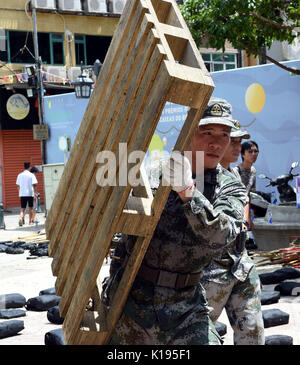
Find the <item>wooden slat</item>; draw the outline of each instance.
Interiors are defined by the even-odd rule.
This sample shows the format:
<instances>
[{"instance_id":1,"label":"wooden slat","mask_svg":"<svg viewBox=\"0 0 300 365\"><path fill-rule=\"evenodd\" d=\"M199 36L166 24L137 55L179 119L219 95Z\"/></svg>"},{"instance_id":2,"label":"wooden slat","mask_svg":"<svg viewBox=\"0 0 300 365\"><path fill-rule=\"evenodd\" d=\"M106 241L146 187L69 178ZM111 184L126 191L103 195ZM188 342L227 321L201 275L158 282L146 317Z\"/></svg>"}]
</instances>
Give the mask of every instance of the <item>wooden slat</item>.
<instances>
[{"instance_id":1,"label":"wooden slat","mask_svg":"<svg viewBox=\"0 0 300 365\"><path fill-rule=\"evenodd\" d=\"M91 273L87 268L93 267L95 271L101 268L102 263L111 241L113 235L116 231L116 225L129 193L129 187L115 187L110 196L110 203L103 214L101 225L95 233L93 247L95 251L99 246L98 242L102 239L102 251L81 260L86 269L82 268L80 277L76 277L75 281L77 286L76 290L73 288L69 291L73 293L72 302L69 307L69 310L72 314L73 320L70 326L78 325L78 318L76 321L75 316L79 313L80 298L86 298L86 294L89 290L86 286L94 280L94 273ZM144 133L138 133L134 135L134 141L129 141L129 147L131 143L139 149L144 150L143 145L148 146L154 131L150 135L149 132L153 127L153 120L157 123L162 110L159 109L159 104L162 109L165 103L164 96L165 90L169 88L168 76L165 72L164 64L162 62L162 66L158 74L156 83L148 86L151 92L147 101L146 108L142 103L140 106L142 113L133 113L138 117L140 122L138 128L144 131ZM61 312L64 313L65 307L65 302L62 297L60 303ZM75 265L73 265L70 274L72 278L72 273L75 269ZM153 110L160 112L153 116ZM66 285L69 286L69 275ZM96 256L101 256L101 260ZM83 239L82 243L86 242ZM85 255L88 253L85 250ZM149 136L145 135L146 132ZM81 258L83 257L79 254Z\"/></svg>"},{"instance_id":2,"label":"wooden slat","mask_svg":"<svg viewBox=\"0 0 300 365\"><path fill-rule=\"evenodd\" d=\"M76 177L79 171L78 167L78 162L84 154L89 152L88 144L94 139L96 131L92 126L97 118L99 112L103 114L109 110L109 104L105 110L105 105L111 101L111 94L106 91L114 85L118 89L118 72L124 65L123 61L130 63L130 51L134 44L134 40L137 35L135 31L139 29L139 26L147 9L143 6L143 2L138 2L129 2L125 5L128 11L124 11L124 16L122 16L118 25L118 37L114 37L111 43L94 90L75 140L67 163L63 173L56 193L57 197L57 204L52 204L51 208L48 214L45 227L47 231L53 238L49 249L51 254L54 254L56 245L59 240L56 241L56 236L54 230L59 230L64 221L65 215L66 214L63 208L66 204L65 198L66 194L74 194L77 182ZM133 35L133 40L129 35Z\"/></svg>"},{"instance_id":3,"label":"wooden slat","mask_svg":"<svg viewBox=\"0 0 300 365\"><path fill-rule=\"evenodd\" d=\"M127 213L123 211L116 226L116 232L121 232L128 235L134 235L143 237L148 235L152 232L152 228L155 224L155 220L153 216L145 216L141 214L137 214Z\"/></svg>"},{"instance_id":4,"label":"wooden slat","mask_svg":"<svg viewBox=\"0 0 300 365\"><path fill-rule=\"evenodd\" d=\"M111 151L116 157L116 179L122 176L123 167L131 168L125 157L135 150L146 152L166 102L170 101L192 107L176 144L176 149L183 151L204 110L213 89L213 84L200 55L174 0L133 0L127 2L79 130L59 186L46 221L46 232L50 240L49 255L53 257L52 270L57 277L55 287L61 298L59 306L61 315L65 318L63 328L66 344L106 344L120 315L130 289L148 246L170 191L169 187L160 186L154 198L142 170L145 186L131 187L128 182L122 185L102 187L97 184L96 177L102 179L97 161L99 151ZM84 308L91 296L100 307L100 294L97 279L115 232L138 236L133 252L128 262L122 279L102 327L97 326L97 319ZM121 143L126 143L127 154L120 150Z\"/></svg>"},{"instance_id":5,"label":"wooden slat","mask_svg":"<svg viewBox=\"0 0 300 365\"><path fill-rule=\"evenodd\" d=\"M71 243L71 237L78 235L78 230L74 233L76 227L81 229L81 225L88 221L89 217L93 208L90 208L89 214L82 208L87 205L93 207L93 202L87 200L89 196L93 199L95 190L91 190L94 188L89 184L84 191L82 187L85 178L85 174L91 176L91 183L96 181L96 173L98 168L95 164L97 152L101 150L101 143L104 138L106 131L102 126L106 117L113 120L118 118L118 120L129 113L130 109L128 108L130 97L135 91L137 89L133 89L129 93L128 88L129 80L132 80L132 76L136 78L144 72L144 69L139 70L135 75L133 74L136 69L136 63L140 58L135 56L136 62L130 60L131 72L129 71L129 67L124 69L124 78L127 82L121 89L120 84L114 90L116 93L115 98L112 97L108 106L111 111L108 115L102 114L102 122L99 128L99 131L95 139L95 142L90 151L90 153L82 157L87 160L82 168L85 173L82 173L78 178L80 179L77 185L76 198L77 196L75 203L73 200L72 191L70 191L69 196L70 204L74 203L67 221L67 225L65 226L60 239L63 242L67 242L67 246L62 247L58 249L57 256L63 257L62 251L65 252ZM151 39L151 43L145 42L148 47L147 51L149 52L153 51L153 47L157 41L153 32L149 32L147 37ZM115 133L111 133L110 139L113 140L116 146L120 141L120 136L118 140L116 133L122 131L125 127L120 125L120 127L116 129ZM114 119L112 114L116 114L116 108L113 108L113 101L120 107L122 103L122 107L117 115ZM148 52L141 52L146 48L142 47L138 54L142 59L147 56ZM103 141L107 144L102 148L105 150L112 150L111 146L107 147L108 141ZM58 273L55 267L53 267L54 273L56 276ZM126 97L122 96L122 94L126 94ZM147 27L144 32L147 33ZM57 265L61 265L59 261ZM76 175L72 178L75 179ZM80 172L80 167L79 170L78 175Z\"/></svg>"},{"instance_id":6,"label":"wooden slat","mask_svg":"<svg viewBox=\"0 0 300 365\"><path fill-rule=\"evenodd\" d=\"M117 322L122 310L135 277L151 240L153 234L150 234L145 237L139 237L131 254L124 273L110 308L107 319L108 328L105 337L101 342L102 344L107 343ZM188 145L199 120L207 103L209 98L205 98L203 101L204 108L198 110L192 109L189 111L185 125L189 127L188 130L183 129L181 132L175 147L176 150L183 152ZM159 219L170 191L170 187L164 187L160 185L153 201L155 213L154 220L154 225L150 228L154 229Z\"/></svg>"},{"instance_id":7,"label":"wooden slat","mask_svg":"<svg viewBox=\"0 0 300 365\"><path fill-rule=\"evenodd\" d=\"M143 164L141 164L139 169L140 173L140 177L141 185L136 185L138 186L133 187L133 196L146 198L151 199L153 199L153 195L152 192L145 168Z\"/></svg>"},{"instance_id":8,"label":"wooden slat","mask_svg":"<svg viewBox=\"0 0 300 365\"><path fill-rule=\"evenodd\" d=\"M106 203L101 203L109 200L107 199L114 189L114 187L107 189L103 189L97 185L95 177L97 167L94 163L94 172L88 186L88 191L80 205L81 212L88 208L90 212L88 219L82 219L82 224L75 225L75 232L72 237L68 237L68 243L70 247L73 247L72 242L78 245L81 243L81 247L79 248L79 252L84 251L85 243L82 244L82 242L88 242L92 236L94 231L97 227L100 220L101 219L98 214L101 213L103 205L106 207ZM131 132L130 123L132 123L132 129L136 131L140 115L139 111L143 106L147 99L143 103L139 104L148 94L147 90L151 85L151 77L164 56L160 51L157 46L151 58L153 61L144 73L140 89L136 96L135 100L137 100L134 107L129 108L130 114L131 117L127 120L122 119L122 113L119 114L119 124L115 121L115 130L124 135L117 138L114 132L107 141L105 149L114 150L113 146L120 137L124 138L128 140L129 134ZM75 275L74 271L81 269L73 265L73 261L71 259L69 265L72 271L64 270L64 266L60 266L61 269L59 275L56 285L59 295L62 295L61 290L67 278L69 287L75 279ZM75 253L77 250L71 249L67 252L75 259L77 256L82 257L81 253ZM134 149L142 150L142 144L145 140L141 140L139 146L135 145ZM130 153L131 142L128 141L128 153ZM116 151L116 158L118 162L118 151ZM126 122L126 127L121 125ZM164 85L160 85L161 88L164 89ZM161 83L165 80L162 78ZM90 198L93 201L90 203ZM91 205L95 208L90 208Z\"/></svg>"}]
</instances>

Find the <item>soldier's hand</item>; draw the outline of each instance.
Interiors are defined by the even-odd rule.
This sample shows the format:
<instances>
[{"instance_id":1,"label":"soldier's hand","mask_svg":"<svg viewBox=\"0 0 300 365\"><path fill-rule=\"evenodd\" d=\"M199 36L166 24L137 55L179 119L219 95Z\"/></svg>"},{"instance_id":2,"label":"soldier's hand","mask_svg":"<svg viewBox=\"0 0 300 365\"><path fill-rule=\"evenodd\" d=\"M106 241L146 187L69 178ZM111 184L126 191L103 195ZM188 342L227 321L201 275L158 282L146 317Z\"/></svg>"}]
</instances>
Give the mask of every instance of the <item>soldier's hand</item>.
<instances>
[{"instance_id":1,"label":"soldier's hand","mask_svg":"<svg viewBox=\"0 0 300 365\"><path fill-rule=\"evenodd\" d=\"M180 194L184 192L188 189L192 187L194 184L192 177L192 171L190 163L187 157L183 156L182 154L177 151L173 151L171 155L169 160L166 165L163 166L162 173L162 182L165 187L171 185L172 189Z\"/></svg>"}]
</instances>

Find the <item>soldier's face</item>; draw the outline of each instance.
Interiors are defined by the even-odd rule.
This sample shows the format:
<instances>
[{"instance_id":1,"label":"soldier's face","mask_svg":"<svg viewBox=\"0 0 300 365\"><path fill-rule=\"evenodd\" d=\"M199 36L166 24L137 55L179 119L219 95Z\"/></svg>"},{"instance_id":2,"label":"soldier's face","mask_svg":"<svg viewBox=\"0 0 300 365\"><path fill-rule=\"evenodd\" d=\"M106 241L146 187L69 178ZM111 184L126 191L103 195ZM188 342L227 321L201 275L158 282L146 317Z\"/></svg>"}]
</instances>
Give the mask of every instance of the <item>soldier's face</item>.
<instances>
[{"instance_id":1,"label":"soldier's face","mask_svg":"<svg viewBox=\"0 0 300 365\"><path fill-rule=\"evenodd\" d=\"M228 146L222 159L227 161L230 163L235 162L238 160L241 150L242 145L241 147L242 138L240 137L233 137L235 138L231 138L231 140Z\"/></svg>"},{"instance_id":2,"label":"soldier's face","mask_svg":"<svg viewBox=\"0 0 300 365\"><path fill-rule=\"evenodd\" d=\"M208 125L199 126L194 135L191 141L190 148L189 150L192 152L192 169L195 174L196 170L196 162L200 162L196 160L196 151L203 151L204 155L204 170L206 169L215 168L222 158L230 142L230 134L231 128L228 126L217 124L210 124Z\"/></svg>"}]
</instances>

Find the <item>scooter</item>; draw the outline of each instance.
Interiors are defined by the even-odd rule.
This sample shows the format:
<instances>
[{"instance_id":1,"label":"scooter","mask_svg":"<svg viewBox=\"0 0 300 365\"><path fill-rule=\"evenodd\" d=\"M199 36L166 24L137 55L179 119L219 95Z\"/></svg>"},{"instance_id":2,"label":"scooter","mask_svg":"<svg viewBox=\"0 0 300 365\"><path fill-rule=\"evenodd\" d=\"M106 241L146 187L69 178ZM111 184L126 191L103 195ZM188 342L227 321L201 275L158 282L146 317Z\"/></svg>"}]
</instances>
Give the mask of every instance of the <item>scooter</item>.
<instances>
[{"instance_id":1,"label":"scooter","mask_svg":"<svg viewBox=\"0 0 300 365\"><path fill-rule=\"evenodd\" d=\"M260 178L266 179L270 180L269 184L265 187L272 186L277 186L277 189L280 195L279 198L280 198L280 202L284 204L286 203L295 202L296 200L296 193L295 188L291 187L288 183L295 177L299 175L300 174L294 174L293 175L292 170L298 166L300 164L297 162L292 162L290 170L288 174L281 175L275 179L273 180L265 175L266 174L261 174L257 176Z\"/></svg>"},{"instance_id":2,"label":"scooter","mask_svg":"<svg viewBox=\"0 0 300 365\"><path fill-rule=\"evenodd\" d=\"M264 217L271 201L271 193L266 193L259 191L254 192L250 192L250 207L253 211L255 217Z\"/></svg>"}]
</instances>

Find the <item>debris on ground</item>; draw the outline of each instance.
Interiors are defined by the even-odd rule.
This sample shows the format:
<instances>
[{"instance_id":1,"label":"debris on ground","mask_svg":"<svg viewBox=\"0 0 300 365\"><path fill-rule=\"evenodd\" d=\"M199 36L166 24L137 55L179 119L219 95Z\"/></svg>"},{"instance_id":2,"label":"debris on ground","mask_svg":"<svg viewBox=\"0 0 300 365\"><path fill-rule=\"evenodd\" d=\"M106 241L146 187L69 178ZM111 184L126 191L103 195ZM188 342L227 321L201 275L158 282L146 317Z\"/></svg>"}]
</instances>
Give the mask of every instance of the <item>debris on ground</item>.
<instances>
[{"instance_id":1,"label":"debris on ground","mask_svg":"<svg viewBox=\"0 0 300 365\"><path fill-rule=\"evenodd\" d=\"M53 330L52 330L46 333L45 336L45 345L64 345L64 339L63 332L61 328Z\"/></svg>"},{"instance_id":2,"label":"debris on ground","mask_svg":"<svg viewBox=\"0 0 300 365\"><path fill-rule=\"evenodd\" d=\"M1 322L0 325L0 339L16 335L17 334L24 329L24 321L18 320L7 320L9 321Z\"/></svg>"},{"instance_id":3,"label":"debris on ground","mask_svg":"<svg viewBox=\"0 0 300 365\"><path fill-rule=\"evenodd\" d=\"M262 285L276 284L281 282L285 280L294 279L300 278L300 270L293 267L284 267L282 268L271 272L259 274L259 277Z\"/></svg>"},{"instance_id":4,"label":"debris on ground","mask_svg":"<svg viewBox=\"0 0 300 365\"><path fill-rule=\"evenodd\" d=\"M280 298L280 293L279 291L265 290L261 290L261 305L266 305L273 304L278 302Z\"/></svg>"},{"instance_id":5,"label":"debris on ground","mask_svg":"<svg viewBox=\"0 0 300 365\"><path fill-rule=\"evenodd\" d=\"M300 293L300 283L298 282L291 282L287 281L289 282L281 282L279 285L275 286L274 290L279 291L281 295L288 296L298 296Z\"/></svg>"},{"instance_id":6,"label":"debris on ground","mask_svg":"<svg viewBox=\"0 0 300 365\"><path fill-rule=\"evenodd\" d=\"M31 259L43 256L48 256L48 250L49 240L46 239L46 234L39 232L38 233L22 237L17 237L19 238L9 241L0 241L0 253L13 254L24 254L25 250L29 250L30 254L26 259Z\"/></svg>"},{"instance_id":7,"label":"debris on ground","mask_svg":"<svg viewBox=\"0 0 300 365\"><path fill-rule=\"evenodd\" d=\"M26 301L26 299L22 294L16 293L0 294L0 318L5 320L0 322L0 339L10 337L18 334L22 330L24 329L24 321L16 320L10 320L8 319L26 316L26 310L39 311L47 311L47 317L50 323L59 324L63 324L63 318L60 317L59 309L58 305L60 300L59 296L55 295L55 288L49 288L40 291L40 295L36 297L30 298ZM60 335L56 341L57 342L61 342L61 336ZM50 334L50 341L54 334ZM23 307L27 310L17 309ZM56 343L59 344L63 343Z\"/></svg>"},{"instance_id":8,"label":"debris on ground","mask_svg":"<svg viewBox=\"0 0 300 365\"><path fill-rule=\"evenodd\" d=\"M49 295L45 294L47 295L42 295L31 298L28 299L25 306L27 310L40 311L45 311L54 306L58 305L59 301L60 301L60 297L55 295Z\"/></svg>"},{"instance_id":9,"label":"debris on ground","mask_svg":"<svg viewBox=\"0 0 300 365\"><path fill-rule=\"evenodd\" d=\"M289 322L289 314L280 310L281 309L267 309L269 310L264 310L262 311L264 326L264 328L266 328L281 325L290 323Z\"/></svg>"},{"instance_id":10,"label":"debris on ground","mask_svg":"<svg viewBox=\"0 0 300 365\"><path fill-rule=\"evenodd\" d=\"M24 316L26 316L26 312L24 310L16 309L1 309L0 312L0 319L7 319L16 318Z\"/></svg>"},{"instance_id":11,"label":"debris on ground","mask_svg":"<svg viewBox=\"0 0 300 365\"><path fill-rule=\"evenodd\" d=\"M17 293L11 293L7 294L1 294L0 297L0 308L4 309L13 308L20 308L24 306L26 302L26 298L21 294Z\"/></svg>"},{"instance_id":12,"label":"debris on ground","mask_svg":"<svg viewBox=\"0 0 300 365\"><path fill-rule=\"evenodd\" d=\"M62 324L64 320L65 319L60 316L59 308L58 304L57 306L51 307L47 312L47 318L49 321L50 322L56 324Z\"/></svg>"},{"instance_id":13,"label":"debris on ground","mask_svg":"<svg viewBox=\"0 0 300 365\"><path fill-rule=\"evenodd\" d=\"M300 268L300 244L296 244L294 240L288 248L283 248L275 250L269 251L254 251L256 252L250 251L248 253L251 258L263 257L263 259L257 260L254 265L259 266L276 264L280 264L283 266L291 266L295 268Z\"/></svg>"},{"instance_id":14,"label":"debris on ground","mask_svg":"<svg viewBox=\"0 0 300 365\"><path fill-rule=\"evenodd\" d=\"M291 336L283 335L269 335L271 336L266 336L265 341L265 345L293 345L293 339Z\"/></svg>"}]
</instances>

